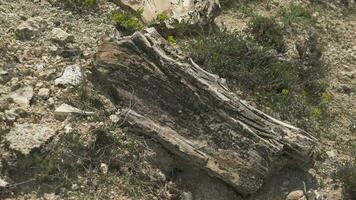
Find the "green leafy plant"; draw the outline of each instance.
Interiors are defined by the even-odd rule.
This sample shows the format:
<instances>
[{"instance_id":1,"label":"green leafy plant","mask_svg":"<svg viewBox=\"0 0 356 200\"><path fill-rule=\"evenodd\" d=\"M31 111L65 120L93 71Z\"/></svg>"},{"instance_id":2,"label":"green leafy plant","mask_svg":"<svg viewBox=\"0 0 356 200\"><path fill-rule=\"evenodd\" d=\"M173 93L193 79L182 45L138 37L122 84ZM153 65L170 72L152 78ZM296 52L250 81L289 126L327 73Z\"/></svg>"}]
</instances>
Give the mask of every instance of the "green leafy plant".
<instances>
[{"instance_id":1,"label":"green leafy plant","mask_svg":"<svg viewBox=\"0 0 356 200\"><path fill-rule=\"evenodd\" d=\"M175 38L173 37L175 36L168 36L167 39L168 44L172 44L171 45L176 43L177 42Z\"/></svg>"},{"instance_id":2,"label":"green leafy plant","mask_svg":"<svg viewBox=\"0 0 356 200\"><path fill-rule=\"evenodd\" d=\"M117 25L126 30L130 32L133 32L138 30L142 30L144 26L140 19L141 14L142 16L143 10L144 9L139 9L139 10L132 14L133 13L129 13L118 11L116 11L112 13L112 19Z\"/></svg>"},{"instance_id":3,"label":"green leafy plant","mask_svg":"<svg viewBox=\"0 0 356 200\"><path fill-rule=\"evenodd\" d=\"M156 18L157 21L159 22L163 22L169 19L169 17L164 13L159 13Z\"/></svg>"}]
</instances>

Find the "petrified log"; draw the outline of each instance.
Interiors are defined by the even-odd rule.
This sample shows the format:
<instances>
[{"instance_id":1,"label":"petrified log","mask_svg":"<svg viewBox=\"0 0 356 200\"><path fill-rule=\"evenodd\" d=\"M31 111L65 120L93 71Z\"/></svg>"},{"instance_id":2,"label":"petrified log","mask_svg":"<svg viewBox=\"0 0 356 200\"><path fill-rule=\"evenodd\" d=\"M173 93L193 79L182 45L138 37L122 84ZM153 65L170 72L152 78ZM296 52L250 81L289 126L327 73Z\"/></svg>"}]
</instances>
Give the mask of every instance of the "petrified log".
<instances>
[{"instance_id":1,"label":"petrified log","mask_svg":"<svg viewBox=\"0 0 356 200\"><path fill-rule=\"evenodd\" d=\"M103 42L96 57L92 73L93 82L107 93L116 105L125 105L126 109L122 113L123 119L132 130L155 138L168 150L184 159L189 163L207 171L211 175L219 178L235 188L240 194L250 194L256 192L261 186L265 178L275 170L289 164L296 166L302 166L312 160L314 152L316 140L313 136L302 130L273 118L252 107L240 99L227 88L224 80L216 75L206 72L190 59L184 57L175 49L169 46L166 42L152 27L143 33L137 32L130 36L117 39L108 39Z\"/></svg>"}]
</instances>

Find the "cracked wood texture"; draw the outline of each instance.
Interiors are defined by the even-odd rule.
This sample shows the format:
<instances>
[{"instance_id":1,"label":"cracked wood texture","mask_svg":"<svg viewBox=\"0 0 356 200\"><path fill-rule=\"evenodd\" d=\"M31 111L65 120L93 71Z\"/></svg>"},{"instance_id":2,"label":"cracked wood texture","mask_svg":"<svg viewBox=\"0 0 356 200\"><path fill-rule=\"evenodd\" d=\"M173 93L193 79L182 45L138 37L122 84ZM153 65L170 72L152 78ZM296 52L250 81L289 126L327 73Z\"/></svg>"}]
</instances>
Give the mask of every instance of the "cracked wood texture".
<instances>
[{"instance_id":1,"label":"cracked wood texture","mask_svg":"<svg viewBox=\"0 0 356 200\"><path fill-rule=\"evenodd\" d=\"M229 90L223 79L202 69L189 58L182 56L178 49L171 47L152 27L142 32L137 32L130 36L122 37L117 39L109 38L103 41L96 56L91 78L98 89L106 93L115 104L123 107L122 112L122 117L126 124L131 130L154 138L168 150L186 160L190 164L206 171L212 176L217 177L233 187L241 194L252 194L260 188L266 178L273 172L287 165L303 167L312 160L315 151L316 139L306 132L269 116L252 107L242 100Z\"/></svg>"}]
</instances>

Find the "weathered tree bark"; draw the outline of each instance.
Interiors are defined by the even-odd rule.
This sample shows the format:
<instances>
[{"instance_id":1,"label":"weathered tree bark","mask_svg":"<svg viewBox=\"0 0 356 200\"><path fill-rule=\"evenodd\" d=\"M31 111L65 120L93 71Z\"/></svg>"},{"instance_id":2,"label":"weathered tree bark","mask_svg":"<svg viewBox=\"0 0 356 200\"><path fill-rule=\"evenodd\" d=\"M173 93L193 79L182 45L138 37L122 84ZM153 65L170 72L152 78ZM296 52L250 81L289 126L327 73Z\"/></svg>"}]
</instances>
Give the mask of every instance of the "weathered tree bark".
<instances>
[{"instance_id":1,"label":"weathered tree bark","mask_svg":"<svg viewBox=\"0 0 356 200\"><path fill-rule=\"evenodd\" d=\"M211 175L219 178L232 186L241 194L250 194L256 192L261 186L264 180L271 172L288 164L302 166L312 160L315 147L316 139L306 132L273 118L250 106L239 98L227 88L223 79L205 71L191 60L180 55L177 50L169 46L154 29L146 29L145 33L136 32L131 36L122 38L118 40L108 39L102 44L97 55L92 72L93 81L97 86L106 91L114 103L118 105L125 105L126 109L122 113L124 119L131 130L153 137L170 151L185 159L189 163L207 171Z\"/></svg>"}]
</instances>

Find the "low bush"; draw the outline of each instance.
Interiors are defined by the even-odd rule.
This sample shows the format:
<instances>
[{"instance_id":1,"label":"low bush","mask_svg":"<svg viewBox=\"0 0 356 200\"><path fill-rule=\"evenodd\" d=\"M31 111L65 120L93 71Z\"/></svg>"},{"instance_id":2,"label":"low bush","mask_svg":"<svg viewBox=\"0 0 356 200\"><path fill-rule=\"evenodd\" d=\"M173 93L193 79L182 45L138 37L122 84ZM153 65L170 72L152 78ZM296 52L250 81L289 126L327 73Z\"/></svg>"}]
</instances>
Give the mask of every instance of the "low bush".
<instances>
[{"instance_id":1,"label":"low bush","mask_svg":"<svg viewBox=\"0 0 356 200\"><path fill-rule=\"evenodd\" d=\"M283 52L285 47L284 42L282 28L275 20L274 18L270 18L259 16L254 16L250 22L248 26L248 31L252 34L256 41L257 41L263 45L263 46L268 47L275 49L279 52Z\"/></svg>"},{"instance_id":2,"label":"low bush","mask_svg":"<svg viewBox=\"0 0 356 200\"><path fill-rule=\"evenodd\" d=\"M268 91L280 93L285 89L290 89L296 80L296 76L295 69L288 63L279 59L271 49L260 45L247 36L237 34L224 31L220 31L207 36L201 36L192 41L188 49L192 58L198 63L212 72L219 74L220 76L235 80L239 85L248 90L259 91Z\"/></svg>"}]
</instances>

